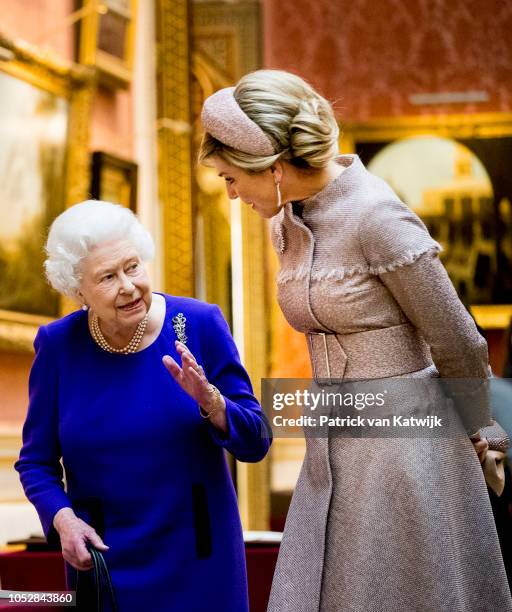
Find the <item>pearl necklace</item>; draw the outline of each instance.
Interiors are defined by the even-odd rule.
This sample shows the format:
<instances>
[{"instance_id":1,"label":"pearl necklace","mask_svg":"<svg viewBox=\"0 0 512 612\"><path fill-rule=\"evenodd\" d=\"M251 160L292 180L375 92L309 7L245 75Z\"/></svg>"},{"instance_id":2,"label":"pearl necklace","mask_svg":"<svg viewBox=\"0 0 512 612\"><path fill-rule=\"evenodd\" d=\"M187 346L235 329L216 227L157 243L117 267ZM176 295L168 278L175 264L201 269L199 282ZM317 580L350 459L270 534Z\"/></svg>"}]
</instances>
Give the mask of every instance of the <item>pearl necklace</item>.
<instances>
[{"instance_id":1,"label":"pearl necklace","mask_svg":"<svg viewBox=\"0 0 512 612\"><path fill-rule=\"evenodd\" d=\"M111 353L122 354L131 354L136 352L141 342L147 326L149 314L148 312L138 325L132 338L128 344L124 347L119 349L111 346L106 340L100 328L97 315L93 315L91 321L91 334L96 343L104 350Z\"/></svg>"}]
</instances>

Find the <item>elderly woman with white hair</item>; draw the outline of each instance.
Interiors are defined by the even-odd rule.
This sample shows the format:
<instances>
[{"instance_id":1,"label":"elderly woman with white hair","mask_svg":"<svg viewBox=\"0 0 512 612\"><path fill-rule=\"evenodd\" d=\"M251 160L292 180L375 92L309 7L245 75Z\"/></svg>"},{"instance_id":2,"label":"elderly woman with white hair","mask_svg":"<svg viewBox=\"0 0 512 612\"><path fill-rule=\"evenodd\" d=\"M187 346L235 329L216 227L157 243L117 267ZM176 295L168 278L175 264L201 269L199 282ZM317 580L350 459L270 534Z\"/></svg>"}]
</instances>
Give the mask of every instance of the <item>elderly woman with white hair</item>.
<instances>
[{"instance_id":1,"label":"elderly woman with white hair","mask_svg":"<svg viewBox=\"0 0 512 612\"><path fill-rule=\"evenodd\" d=\"M79 301L83 308L39 329L35 342L36 355L30 377L30 404L23 432L23 446L16 466L28 499L35 505L48 541L60 538L70 589L75 587L78 569L85 584L92 577L89 544L102 551L110 571L119 610L165 612L206 609L235 612L248 610L244 547L235 493L223 448L242 461L261 461L269 447L268 428L219 307L192 299L153 293L144 263L154 256L153 240L130 210L110 203L89 200L69 208L54 221L48 236L46 274L54 289ZM61 460L67 480L64 487Z\"/></svg>"}]
</instances>

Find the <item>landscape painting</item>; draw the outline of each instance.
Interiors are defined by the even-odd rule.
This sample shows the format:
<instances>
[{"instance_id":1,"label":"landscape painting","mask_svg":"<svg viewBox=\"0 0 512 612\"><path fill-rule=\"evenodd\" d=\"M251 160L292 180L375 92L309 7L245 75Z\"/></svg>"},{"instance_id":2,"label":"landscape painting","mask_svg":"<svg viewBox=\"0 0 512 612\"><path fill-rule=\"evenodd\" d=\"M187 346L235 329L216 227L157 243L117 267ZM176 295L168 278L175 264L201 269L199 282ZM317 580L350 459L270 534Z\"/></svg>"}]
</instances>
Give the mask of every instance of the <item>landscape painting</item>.
<instances>
[{"instance_id":1,"label":"landscape painting","mask_svg":"<svg viewBox=\"0 0 512 612\"><path fill-rule=\"evenodd\" d=\"M45 258L44 245L49 224L64 207L65 177L68 119L68 100L0 71L0 98L2 102L2 114L0 125L0 310L53 317L59 314L58 296L49 286L44 277L43 264Z\"/></svg>"}]
</instances>

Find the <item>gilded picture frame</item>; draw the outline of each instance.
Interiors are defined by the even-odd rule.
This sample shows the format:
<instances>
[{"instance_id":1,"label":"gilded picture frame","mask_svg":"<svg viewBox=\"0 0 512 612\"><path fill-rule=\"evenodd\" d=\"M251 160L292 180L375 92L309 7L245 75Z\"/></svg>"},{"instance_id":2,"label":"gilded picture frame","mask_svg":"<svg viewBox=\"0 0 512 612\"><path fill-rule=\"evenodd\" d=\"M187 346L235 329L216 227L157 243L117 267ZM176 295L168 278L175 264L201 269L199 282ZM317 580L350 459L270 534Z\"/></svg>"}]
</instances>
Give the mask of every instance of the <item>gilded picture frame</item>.
<instances>
[{"instance_id":1,"label":"gilded picture frame","mask_svg":"<svg viewBox=\"0 0 512 612\"><path fill-rule=\"evenodd\" d=\"M3 59L0 63L0 76L2 80L4 109L2 123L5 132L2 146L10 148L4 151L3 169L7 184L16 185L16 174L32 179L22 188L6 190L1 203L11 224L9 240L3 240L3 247L12 247L7 260L16 274L11 273L12 288L26 287L27 295L20 293L18 301L11 299L5 289L3 308L0 308L0 351L30 351L38 327L62 315L68 310L66 302L45 284L42 267L44 241L48 226L56 215L71 204L87 198L89 190L89 165L88 142L89 118L96 74L89 68L70 63L41 52L36 48L0 35L0 45ZM34 140L30 156L25 149L27 128L27 122ZM37 284L37 297L31 303L29 290L32 283ZM21 116L15 105L21 98L24 102L25 115ZM9 107L7 93L16 98ZM50 304L41 305L46 296ZM12 116L7 117L10 107ZM18 158L20 168L15 163Z\"/></svg>"},{"instance_id":2,"label":"gilded picture frame","mask_svg":"<svg viewBox=\"0 0 512 612\"><path fill-rule=\"evenodd\" d=\"M77 58L80 63L93 66L98 70L98 77L102 85L112 89L127 88L132 80L137 7L137 0L80 0L79 4L84 10L84 17L77 25Z\"/></svg>"},{"instance_id":3,"label":"gilded picture frame","mask_svg":"<svg viewBox=\"0 0 512 612\"><path fill-rule=\"evenodd\" d=\"M137 185L138 167L136 163L102 151L93 151L91 158L91 198L108 201L119 204L131 209L135 213L137 213Z\"/></svg>"},{"instance_id":4,"label":"gilded picture frame","mask_svg":"<svg viewBox=\"0 0 512 612\"><path fill-rule=\"evenodd\" d=\"M365 165L369 165L371 170L372 162L389 145L402 144L408 140L428 138L453 141L454 145L470 153L486 171L493 200L491 207L498 214L498 204L512 201L512 182L503 171L503 165L500 159L507 157L503 152L512 152L512 113L475 113L456 115L427 115L373 120L368 122L351 124L342 127L340 146L343 153L354 152L358 154ZM503 290L499 278L499 268L491 272L498 275L493 281L495 289L488 291L489 300L464 300L478 323L483 329L502 329L508 326L512 313L512 305L509 293ZM497 258L491 252L491 259L496 260L500 255L500 230L496 224L496 244ZM468 230L467 222L464 227L457 230ZM421 165L423 160L418 159L417 163ZM452 279L457 288L457 279ZM502 276L506 276L505 271L501 270ZM468 244L468 257L471 249ZM512 237L502 237L507 240Z\"/></svg>"}]
</instances>

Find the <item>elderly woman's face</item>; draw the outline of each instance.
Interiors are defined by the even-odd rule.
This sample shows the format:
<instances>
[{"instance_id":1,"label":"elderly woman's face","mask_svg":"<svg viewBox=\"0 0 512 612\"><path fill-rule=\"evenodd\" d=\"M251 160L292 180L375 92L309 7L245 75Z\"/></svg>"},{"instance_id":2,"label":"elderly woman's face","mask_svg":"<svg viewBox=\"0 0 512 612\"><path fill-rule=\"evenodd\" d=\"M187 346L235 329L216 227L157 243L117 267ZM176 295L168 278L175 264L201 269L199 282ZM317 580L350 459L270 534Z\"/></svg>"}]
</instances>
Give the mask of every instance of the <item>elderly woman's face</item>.
<instances>
[{"instance_id":1,"label":"elderly woman's face","mask_svg":"<svg viewBox=\"0 0 512 612\"><path fill-rule=\"evenodd\" d=\"M140 322L149 310L151 303L151 289L149 279L145 268L134 246L127 240L117 240L100 245L92 250L81 264L82 279L79 295L98 317L102 321L113 326L124 327L132 327Z\"/></svg>"},{"instance_id":2,"label":"elderly woman's face","mask_svg":"<svg viewBox=\"0 0 512 612\"><path fill-rule=\"evenodd\" d=\"M250 173L228 163L218 156L213 156L211 160L220 176L225 179L227 192L230 199L234 199L238 197L244 202L249 205L264 218L270 218L279 212L277 205L277 197L275 179L274 175L270 169L257 173Z\"/></svg>"}]
</instances>

